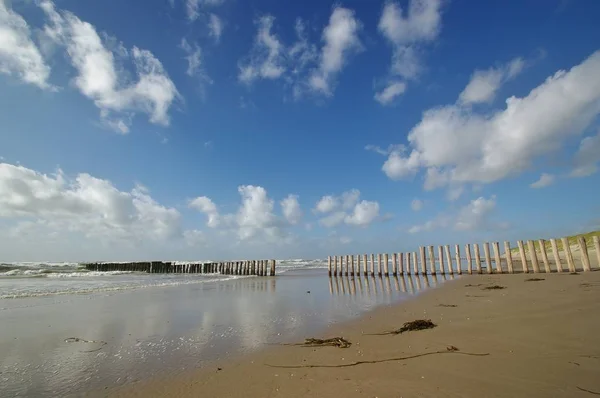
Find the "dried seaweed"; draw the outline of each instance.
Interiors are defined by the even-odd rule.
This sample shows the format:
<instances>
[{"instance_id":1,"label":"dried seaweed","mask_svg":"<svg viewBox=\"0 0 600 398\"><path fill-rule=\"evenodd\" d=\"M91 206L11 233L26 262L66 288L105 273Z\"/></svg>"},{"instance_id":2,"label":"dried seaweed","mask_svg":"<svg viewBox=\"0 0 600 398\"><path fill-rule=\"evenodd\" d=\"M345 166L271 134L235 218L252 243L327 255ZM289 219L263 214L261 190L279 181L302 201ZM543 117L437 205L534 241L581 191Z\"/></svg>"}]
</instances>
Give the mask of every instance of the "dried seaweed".
<instances>
[{"instance_id":1,"label":"dried seaweed","mask_svg":"<svg viewBox=\"0 0 600 398\"><path fill-rule=\"evenodd\" d=\"M546 279L542 278L528 278L530 279L526 279L525 282L530 282L543 281Z\"/></svg>"},{"instance_id":2,"label":"dried seaweed","mask_svg":"<svg viewBox=\"0 0 600 398\"><path fill-rule=\"evenodd\" d=\"M598 395L600 395L600 392L597 392L585 389L578 386L575 387L582 391L587 392L591 394Z\"/></svg>"},{"instance_id":3,"label":"dried seaweed","mask_svg":"<svg viewBox=\"0 0 600 398\"><path fill-rule=\"evenodd\" d=\"M457 305L451 304L439 304L438 307L448 307L452 308L457 307Z\"/></svg>"},{"instance_id":4,"label":"dried seaweed","mask_svg":"<svg viewBox=\"0 0 600 398\"><path fill-rule=\"evenodd\" d=\"M341 337L333 337L335 338L324 339L310 338L306 338L303 343L294 344L306 347L327 346L333 346L341 348L349 348L352 344L351 342Z\"/></svg>"},{"instance_id":5,"label":"dried seaweed","mask_svg":"<svg viewBox=\"0 0 600 398\"><path fill-rule=\"evenodd\" d=\"M66 339L65 340L66 343L72 343L76 342L78 343L82 343L101 344L99 345L101 346L96 349L84 351L80 351L83 352L95 352L100 350L104 347L103 346L107 344L107 342L99 340L87 340L80 338L74 337L70 337Z\"/></svg>"},{"instance_id":6,"label":"dried seaweed","mask_svg":"<svg viewBox=\"0 0 600 398\"><path fill-rule=\"evenodd\" d=\"M456 346L449 346L444 350L423 353L402 357L389 358L378 360L371 360L359 361L336 365L305 364L301 365L277 365L265 364L265 366L276 368L285 368L289 369L302 368L340 368L351 367L366 364L372 364L397 361L402 361L431 355L444 354L456 354L472 356L487 356L491 354L487 353L477 353L461 352Z\"/></svg>"},{"instance_id":7,"label":"dried seaweed","mask_svg":"<svg viewBox=\"0 0 600 398\"><path fill-rule=\"evenodd\" d=\"M416 320L408 322L405 322L403 326L399 329L391 331L381 333L369 334L372 335L378 335L401 334L405 332L411 331L415 331L429 329L436 327L437 325L430 320L424 320Z\"/></svg>"},{"instance_id":8,"label":"dried seaweed","mask_svg":"<svg viewBox=\"0 0 600 398\"><path fill-rule=\"evenodd\" d=\"M490 285L492 286L487 286L482 289L483 290L498 290L505 289L506 287L498 285Z\"/></svg>"}]
</instances>

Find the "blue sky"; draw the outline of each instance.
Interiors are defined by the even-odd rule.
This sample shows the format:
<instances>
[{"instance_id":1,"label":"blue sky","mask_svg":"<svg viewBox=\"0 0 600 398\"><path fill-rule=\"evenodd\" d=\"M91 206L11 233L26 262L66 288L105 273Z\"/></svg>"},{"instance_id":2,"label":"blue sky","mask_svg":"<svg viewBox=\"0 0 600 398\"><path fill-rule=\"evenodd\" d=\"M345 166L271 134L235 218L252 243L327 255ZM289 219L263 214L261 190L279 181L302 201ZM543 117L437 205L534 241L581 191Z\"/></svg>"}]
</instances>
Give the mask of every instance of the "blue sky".
<instances>
[{"instance_id":1,"label":"blue sky","mask_svg":"<svg viewBox=\"0 0 600 398\"><path fill-rule=\"evenodd\" d=\"M163 0L117 2L0 0L0 261L68 261L103 259L312 258L335 254L415 250L418 245L467 243L560 236L599 227L600 97L600 29L597 23L600 3L593 0L504 1L428 0L395 1L349 0L342 2L309 1Z\"/></svg>"}]
</instances>

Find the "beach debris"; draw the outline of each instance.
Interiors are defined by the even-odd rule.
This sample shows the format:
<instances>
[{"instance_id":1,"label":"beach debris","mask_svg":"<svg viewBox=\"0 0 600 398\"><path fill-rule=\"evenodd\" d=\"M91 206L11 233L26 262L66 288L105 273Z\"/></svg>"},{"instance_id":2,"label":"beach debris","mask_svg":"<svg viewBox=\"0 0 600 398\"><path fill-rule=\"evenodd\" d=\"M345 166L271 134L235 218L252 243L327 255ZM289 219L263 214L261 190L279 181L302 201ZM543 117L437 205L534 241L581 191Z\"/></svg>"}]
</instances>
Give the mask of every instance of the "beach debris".
<instances>
[{"instance_id":1,"label":"beach debris","mask_svg":"<svg viewBox=\"0 0 600 398\"><path fill-rule=\"evenodd\" d=\"M525 282L532 282L539 281L543 281L546 279L542 278L528 278L530 279L526 279Z\"/></svg>"},{"instance_id":2,"label":"beach debris","mask_svg":"<svg viewBox=\"0 0 600 398\"><path fill-rule=\"evenodd\" d=\"M468 284L464 286L467 287L478 287L484 285L482 284L475 284L477 285L472 284Z\"/></svg>"},{"instance_id":3,"label":"beach debris","mask_svg":"<svg viewBox=\"0 0 600 398\"><path fill-rule=\"evenodd\" d=\"M569 273L569 275L579 275L579 273L577 272L573 272Z\"/></svg>"},{"instance_id":4,"label":"beach debris","mask_svg":"<svg viewBox=\"0 0 600 398\"><path fill-rule=\"evenodd\" d=\"M426 320L420 319L412 321L408 322L405 322L403 326L399 329L391 331L381 333L369 334L370 335L378 335L401 334L405 332L411 331L415 331L429 329L436 327L437 325L433 323L430 319Z\"/></svg>"},{"instance_id":5,"label":"beach debris","mask_svg":"<svg viewBox=\"0 0 600 398\"><path fill-rule=\"evenodd\" d=\"M482 289L484 290L498 290L505 289L506 287L498 285L490 285L492 286L487 286Z\"/></svg>"},{"instance_id":6,"label":"beach debris","mask_svg":"<svg viewBox=\"0 0 600 398\"><path fill-rule=\"evenodd\" d=\"M471 356L487 356L491 354L487 353L477 353L463 352L454 346L449 346L444 350L434 351L402 357L396 357L377 360L365 360L335 365L329 364L313 364L291 365L279 365L265 364L265 366L276 368L286 368L290 369L301 368L340 368L351 367L366 364L372 364L397 361L402 361L427 356L441 354L457 354Z\"/></svg>"},{"instance_id":7,"label":"beach debris","mask_svg":"<svg viewBox=\"0 0 600 398\"><path fill-rule=\"evenodd\" d=\"M96 349L83 351L80 352L93 352L101 350L103 346L107 344L107 342L99 340L87 340L80 338L74 337L70 337L65 339L66 344L67 343L83 343L96 344L101 344L99 345L101 346Z\"/></svg>"},{"instance_id":8,"label":"beach debris","mask_svg":"<svg viewBox=\"0 0 600 398\"><path fill-rule=\"evenodd\" d=\"M305 347L326 346L333 346L341 348L346 348L351 347L352 343L342 337L336 337L327 339L307 338L305 339L304 343L300 343L295 345L300 345Z\"/></svg>"},{"instance_id":9,"label":"beach debris","mask_svg":"<svg viewBox=\"0 0 600 398\"><path fill-rule=\"evenodd\" d=\"M448 307L452 308L457 307L457 305L451 304L438 304L438 307Z\"/></svg>"},{"instance_id":10,"label":"beach debris","mask_svg":"<svg viewBox=\"0 0 600 398\"><path fill-rule=\"evenodd\" d=\"M582 391L587 392L591 394L598 395L600 395L600 392L597 392L585 389L578 386L575 387Z\"/></svg>"}]
</instances>

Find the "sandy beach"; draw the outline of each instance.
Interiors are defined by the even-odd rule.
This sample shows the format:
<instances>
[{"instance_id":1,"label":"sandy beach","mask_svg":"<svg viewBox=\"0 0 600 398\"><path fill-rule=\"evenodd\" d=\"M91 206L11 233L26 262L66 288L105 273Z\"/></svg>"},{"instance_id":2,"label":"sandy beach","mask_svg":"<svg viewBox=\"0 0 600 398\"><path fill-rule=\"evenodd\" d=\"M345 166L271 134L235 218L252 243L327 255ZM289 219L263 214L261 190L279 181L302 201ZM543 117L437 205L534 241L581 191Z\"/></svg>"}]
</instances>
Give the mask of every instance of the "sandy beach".
<instances>
[{"instance_id":1,"label":"sandy beach","mask_svg":"<svg viewBox=\"0 0 600 398\"><path fill-rule=\"evenodd\" d=\"M600 393L600 316L600 272L576 274L482 275L464 276L422 293L417 299L383 306L355 320L332 326L320 335L304 337L329 338L341 335L352 343L350 348L274 345L267 349L235 360L223 360L203 369L186 371L174 376L159 377L113 389L90 392L89 396L134 397L326 397L331 396L350 397L585 397ZM397 329L405 322L430 318L437 326L432 329L385 335L380 334ZM492 285L500 285L503 289L487 290ZM532 277L543 280L529 281Z\"/></svg>"}]
</instances>

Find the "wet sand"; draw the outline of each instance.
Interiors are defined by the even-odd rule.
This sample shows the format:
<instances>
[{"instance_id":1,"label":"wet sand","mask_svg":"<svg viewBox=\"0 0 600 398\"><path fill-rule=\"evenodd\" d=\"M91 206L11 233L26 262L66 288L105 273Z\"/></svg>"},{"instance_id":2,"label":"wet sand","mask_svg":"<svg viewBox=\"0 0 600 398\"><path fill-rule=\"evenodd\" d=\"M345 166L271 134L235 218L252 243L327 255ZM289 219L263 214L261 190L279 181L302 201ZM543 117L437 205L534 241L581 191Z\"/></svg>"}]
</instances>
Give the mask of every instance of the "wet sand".
<instances>
[{"instance_id":1,"label":"wet sand","mask_svg":"<svg viewBox=\"0 0 600 398\"><path fill-rule=\"evenodd\" d=\"M425 291L418 299L382 307L365 315L360 319L332 327L316 336L303 336L324 338L343 336L354 344L349 348L324 347L314 348L278 345L237 360L224 360L200 370L189 370L173 377L158 377L148 381L132 383L118 389L92 392L90 396L142 397L311 397L588 397L600 392L600 272L578 274L496 275L467 276L448 282L437 289ZM431 319L438 326L432 329L395 335L369 335L397 329L405 322L416 319ZM488 291L483 288L497 284L506 288ZM374 362L351 366L356 361ZM540 281L525 281L531 278L545 279ZM447 351L452 345L460 351Z\"/></svg>"}]
</instances>

